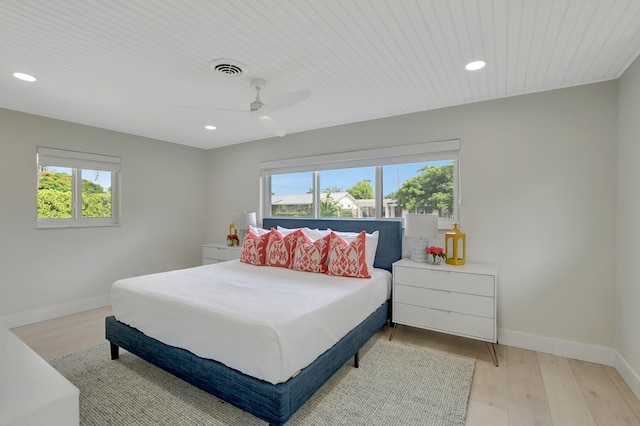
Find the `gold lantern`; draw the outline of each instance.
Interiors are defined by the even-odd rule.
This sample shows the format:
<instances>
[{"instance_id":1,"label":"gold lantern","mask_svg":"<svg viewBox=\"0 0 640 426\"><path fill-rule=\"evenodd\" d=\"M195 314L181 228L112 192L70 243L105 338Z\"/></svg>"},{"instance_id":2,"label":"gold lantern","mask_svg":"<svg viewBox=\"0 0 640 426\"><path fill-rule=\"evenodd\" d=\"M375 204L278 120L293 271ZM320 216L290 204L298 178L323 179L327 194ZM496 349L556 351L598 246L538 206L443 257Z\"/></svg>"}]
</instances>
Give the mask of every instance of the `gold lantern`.
<instances>
[{"instance_id":1,"label":"gold lantern","mask_svg":"<svg viewBox=\"0 0 640 426\"><path fill-rule=\"evenodd\" d=\"M458 229L458 224L454 222L453 229L445 233L446 263L453 265L464 265L466 258L466 235Z\"/></svg>"}]
</instances>

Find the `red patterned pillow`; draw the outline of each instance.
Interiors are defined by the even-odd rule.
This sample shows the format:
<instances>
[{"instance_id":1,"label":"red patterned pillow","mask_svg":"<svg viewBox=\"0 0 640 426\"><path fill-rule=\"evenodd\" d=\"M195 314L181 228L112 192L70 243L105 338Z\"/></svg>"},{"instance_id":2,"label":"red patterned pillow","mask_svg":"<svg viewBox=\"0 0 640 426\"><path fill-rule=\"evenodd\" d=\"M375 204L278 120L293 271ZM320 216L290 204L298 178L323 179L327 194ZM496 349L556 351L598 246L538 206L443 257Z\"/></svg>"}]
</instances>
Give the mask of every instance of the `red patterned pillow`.
<instances>
[{"instance_id":1,"label":"red patterned pillow","mask_svg":"<svg viewBox=\"0 0 640 426\"><path fill-rule=\"evenodd\" d=\"M327 271L327 261L329 249L330 235L312 241L308 236L301 232L296 243L293 256L292 269L300 271L323 273Z\"/></svg>"},{"instance_id":2,"label":"red patterned pillow","mask_svg":"<svg viewBox=\"0 0 640 426\"><path fill-rule=\"evenodd\" d=\"M270 239L271 233L267 233L260 236L257 235L249 228L243 241L240 261L246 263L254 265L261 266L266 264L266 253L267 245Z\"/></svg>"},{"instance_id":3,"label":"red patterned pillow","mask_svg":"<svg viewBox=\"0 0 640 426\"><path fill-rule=\"evenodd\" d=\"M333 232L330 234L329 255L328 254L329 261L327 273L330 275L335 275L360 278L370 278L366 260L366 232L362 230L355 239L349 243Z\"/></svg>"},{"instance_id":4,"label":"red patterned pillow","mask_svg":"<svg viewBox=\"0 0 640 426\"><path fill-rule=\"evenodd\" d=\"M267 247L267 265L270 266L290 268L293 256L293 251L299 235L303 235L301 231L298 230L285 235L274 228L271 228L270 237Z\"/></svg>"}]
</instances>

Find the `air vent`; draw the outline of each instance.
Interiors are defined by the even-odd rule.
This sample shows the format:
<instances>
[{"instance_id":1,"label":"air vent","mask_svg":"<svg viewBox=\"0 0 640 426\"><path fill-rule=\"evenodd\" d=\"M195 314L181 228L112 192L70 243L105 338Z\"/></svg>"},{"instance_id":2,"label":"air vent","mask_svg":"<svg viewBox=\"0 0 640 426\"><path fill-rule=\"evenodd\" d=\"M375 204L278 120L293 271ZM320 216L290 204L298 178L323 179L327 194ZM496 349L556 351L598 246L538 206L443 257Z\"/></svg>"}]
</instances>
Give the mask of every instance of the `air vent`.
<instances>
[{"instance_id":1,"label":"air vent","mask_svg":"<svg viewBox=\"0 0 640 426\"><path fill-rule=\"evenodd\" d=\"M246 68L242 64L237 61L222 58L220 59L215 59L209 62L209 67L218 73L233 77L236 76L240 76L246 73Z\"/></svg>"}]
</instances>

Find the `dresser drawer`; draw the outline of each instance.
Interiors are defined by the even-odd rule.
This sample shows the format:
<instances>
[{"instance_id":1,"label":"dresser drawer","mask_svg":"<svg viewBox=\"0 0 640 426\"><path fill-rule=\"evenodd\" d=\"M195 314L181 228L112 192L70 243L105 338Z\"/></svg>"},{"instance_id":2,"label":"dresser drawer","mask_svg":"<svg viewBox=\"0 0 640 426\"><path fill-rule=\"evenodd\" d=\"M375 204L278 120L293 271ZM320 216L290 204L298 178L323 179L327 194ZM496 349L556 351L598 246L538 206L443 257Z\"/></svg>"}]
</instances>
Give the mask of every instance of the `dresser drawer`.
<instances>
[{"instance_id":1,"label":"dresser drawer","mask_svg":"<svg viewBox=\"0 0 640 426\"><path fill-rule=\"evenodd\" d=\"M440 290L427 289L418 287L401 285L394 285L394 292L392 296L394 302L460 313L490 318L494 318L494 299L491 297Z\"/></svg>"},{"instance_id":2,"label":"dresser drawer","mask_svg":"<svg viewBox=\"0 0 640 426\"><path fill-rule=\"evenodd\" d=\"M483 296L494 297L495 276L491 275L453 272L445 270L406 267L394 267L394 284L400 285L404 285L463 293L473 294Z\"/></svg>"},{"instance_id":3,"label":"dresser drawer","mask_svg":"<svg viewBox=\"0 0 640 426\"><path fill-rule=\"evenodd\" d=\"M463 314L424 307L402 304L394 302L393 313L393 322L443 332L494 342L494 319Z\"/></svg>"},{"instance_id":4,"label":"dresser drawer","mask_svg":"<svg viewBox=\"0 0 640 426\"><path fill-rule=\"evenodd\" d=\"M207 246L203 246L202 249L203 264L206 263L216 263L218 262L239 259L241 254L241 247L227 247Z\"/></svg>"}]
</instances>

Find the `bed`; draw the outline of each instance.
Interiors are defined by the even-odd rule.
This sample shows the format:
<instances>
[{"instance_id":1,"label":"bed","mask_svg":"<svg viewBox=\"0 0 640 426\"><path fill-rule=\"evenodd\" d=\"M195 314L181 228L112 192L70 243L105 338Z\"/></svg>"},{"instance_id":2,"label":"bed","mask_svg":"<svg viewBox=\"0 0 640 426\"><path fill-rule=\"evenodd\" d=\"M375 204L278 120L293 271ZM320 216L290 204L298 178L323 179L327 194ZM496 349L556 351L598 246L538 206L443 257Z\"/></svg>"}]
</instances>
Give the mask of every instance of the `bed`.
<instances>
[{"instance_id":1,"label":"bed","mask_svg":"<svg viewBox=\"0 0 640 426\"><path fill-rule=\"evenodd\" d=\"M263 374L274 372L275 376L261 376L259 372L244 372L239 368L231 368L213 357L196 355L198 348L190 350L183 349L179 343L163 338L156 339L127 324L136 322L117 320L115 315L106 318L106 338L110 341L112 359L118 358L118 348L123 348L198 387L274 425L282 425L299 408L340 368L352 357L357 368L359 350L389 319L389 302L387 298L362 321L358 320L338 341L308 364L299 369L294 365L281 370L268 363L261 367ZM391 271L391 264L401 258L402 238L401 222L392 220L358 220L294 218L268 218L263 221L263 228L267 229L281 227L291 229L299 228L324 229L358 232L364 230L370 233L378 231L379 235L374 267ZM192 273L205 271L194 267ZM315 318L309 325L322 322ZM356 291L351 300L360 296ZM296 371L290 378L291 369ZM291 339L295 343L295 334ZM242 353L251 352L243 349ZM289 363L281 360L283 365Z\"/></svg>"}]
</instances>

